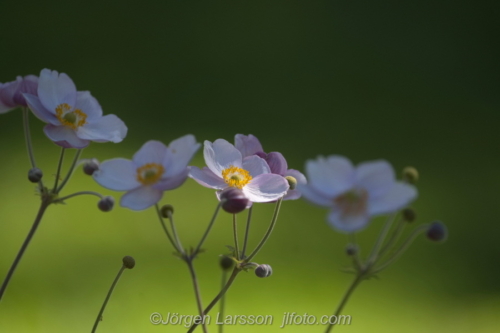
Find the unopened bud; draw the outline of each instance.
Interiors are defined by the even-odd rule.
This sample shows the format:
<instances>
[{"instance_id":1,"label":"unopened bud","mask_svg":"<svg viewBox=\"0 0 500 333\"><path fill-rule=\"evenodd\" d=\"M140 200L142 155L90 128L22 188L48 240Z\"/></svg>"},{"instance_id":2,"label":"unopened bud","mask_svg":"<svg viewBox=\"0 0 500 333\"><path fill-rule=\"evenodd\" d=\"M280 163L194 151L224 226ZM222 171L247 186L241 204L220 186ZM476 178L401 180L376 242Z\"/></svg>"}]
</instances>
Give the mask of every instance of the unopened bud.
<instances>
[{"instance_id":1,"label":"unopened bud","mask_svg":"<svg viewBox=\"0 0 500 333\"><path fill-rule=\"evenodd\" d=\"M358 246L354 244L348 244L345 249L347 255L349 256L353 256L357 254L358 252Z\"/></svg>"},{"instance_id":2,"label":"unopened bud","mask_svg":"<svg viewBox=\"0 0 500 333\"><path fill-rule=\"evenodd\" d=\"M112 210L114 205L114 198L110 196L107 196L103 198L98 202L98 207L101 211L106 212L108 212Z\"/></svg>"},{"instance_id":3,"label":"unopened bud","mask_svg":"<svg viewBox=\"0 0 500 333\"><path fill-rule=\"evenodd\" d=\"M257 277L263 278L268 277L272 275L272 270L271 266L266 264L261 264L263 265L259 265L255 270L255 273Z\"/></svg>"},{"instance_id":4,"label":"unopened bud","mask_svg":"<svg viewBox=\"0 0 500 333\"><path fill-rule=\"evenodd\" d=\"M126 256L122 258L123 266L129 269L131 269L135 267L135 259L133 257L129 256Z\"/></svg>"},{"instance_id":5,"label":"unopened bud","mask_svg":"<svg viewBox=\"0 0 500 333\"><path fill-rule=\"evenodd\" d=\"M168 204L162 206L160 211L163 218L169 218L170 215L173 215L174 211L174 209L172 205Z\"/></svg>"},{"instance_id":6,"label":"unopened bud","mask_svg":"<svg viewBox=\"0 0 500 333\"><path fill-rule=\"evenodd\" d=\"M404 208L402 212L403 219L408 222L413 222L416 218L417 217L416 214L415 210L414 210L411 208Z\"/></svg>"},{"instance_id":7,"label":"unopened bud","mask_svg":"<svg viewBox=\"0 0 500 333\"><path fill-rule=\"evenodd\" d=\"M222 191L219 196L222 204L222 209L229 213L235 214L240 212L246 209L251 203L249 199L245 196L241 190L236 188L231 187Z\"/></svg>"},{"instance_id":8,"label":"unopened bud","mask_svg":"<svg viewBox=\"0 0 500 333\"><path fill-rule=\"evenodd\" d=\"M447 229L445 225L441 222L439 221L434 221L436 222L432 222L426 234L429 239L433 241L440 242L441 242L445 241L448 235Z\"/></svg>"},{"instance_id":9,"label":"unopened bud","mask_svg":"<svg viewBox=\"0 0 500 333\"><path fill-rule=\"evenodd\" d=\"M297 182L296 178L292 176L286 176L285 178L287 181L289 185L289 189L292 190L294 190L296 188Z\"/></svg>"},{"instance_id":10,"label":"unopened bud","mask_svg":"<svg viewBox=\"0 0 500 333\"><path fill-rule=\"evenodd\" d=\"M93 173L99 169L99 165L100 165L98 160L94 158L91 159L86 161L83 165L83 170L85 174L90 176L94 174Z\"/></svg>"},{"instance_id":11,"label":"unopened bud","mask_svg":"<svg viewBox=\"0 0 500 333\"><path fill-rule=\"evenodd\" d=\"M224 256L221 257L219 263L222 270L226 270L226 271L231 269L234 265L234 260L229 257L224 255Z\"/></svg>"},{"instance_id":12,"label":"unopened bud","mask_svg":"<svg viewBox=\"0 0 500 333\"><path fill-rule=\"evenodd\" d=\"M28 178L30 182L35 183L39 183L43 176L43 173L41 169L34 167L35 168L31 168L28 173Z\"/></svg>"},{"instance_id":13,"label":"unopened bud","mask_svg":"<svg viewBox=\"0 0 500 333\"><path fill-rule=\"evenodd\" d=\"M405 167L403 170L403 180L411 184L415 184L418 180L419 178L419 174L416 168L409 166L410 167Z\"/></svg>"}]
</instances>

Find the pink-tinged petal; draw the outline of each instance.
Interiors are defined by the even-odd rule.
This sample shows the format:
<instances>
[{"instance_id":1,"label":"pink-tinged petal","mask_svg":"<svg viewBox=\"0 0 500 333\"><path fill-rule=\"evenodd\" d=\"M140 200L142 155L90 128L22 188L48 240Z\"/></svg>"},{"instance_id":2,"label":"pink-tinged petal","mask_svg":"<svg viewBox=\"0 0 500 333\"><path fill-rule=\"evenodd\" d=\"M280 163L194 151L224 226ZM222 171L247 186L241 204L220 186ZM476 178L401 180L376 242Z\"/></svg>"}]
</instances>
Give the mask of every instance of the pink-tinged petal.
<instances>
[{"instance_id":1,"label":"pink-tinged petal","mask_svg":"<svg viewBox=\"0 0 500 333\"><path fill-rule=\"evenodd\" d=\"M162 191L171 190L172 190L181 186L186 180L190 171L186 167L184 170L177 174L172 177L167 177L169 178L162 179L157 183L153 185L153 187Z\"/></svg>"},{"instance_id":2,"label":"pink-tinged petal","mask_svg":"<svg viewBox=\"0 0 500 333\"><path fill-rule=\"evenodd\" d=\"M268 154L267 155L265 159L269 166L271 171L271 173L278 174L283 176L286 172L288 168L288 166L286 160L281 153L277 152L272 152Z\"/></svg>"},{"instance_id":3,"label":"pink-tinged petal","mask_svg":"<svg viewBox=\"0 0 500 333\"><path fill-rule=\"evenodd\" d=\"M143 210L152 206L160 201L163 195L162 191L149 186L142 186L138 188L128 192L121 197L120 204L122 206L134 210Z\"/></svg>"},{"instance_id":4,"label":"pink-tinged petal","mask_svg":"<svg viewBox=\"0 0 500 333\"><path fill-rule=\"evenodd\" d=\"M286 171L284 176L291 176L295 178L297 182L297 186L299 185L303 185L307 184L307 181L305 177L302 173L297 170L291 169L290 169ZM293 190L289 190L285 196L284 196L283 200L295 200L300 198L301 197L301 193L299 189L297 188Z\"/></svg>"},{"instance_id":5,"label":"pink-tinged petal","mask_svg":"<svg viewBox=\"0 0 500 333\"><path fill-rule=\"evenodd\" d=\"M392 167L386 160L379 160L359 164L356 168L355 175L355 179L356 186L367 190L370 196L375 197L385 194L391 189L395 182L395 175Z\"/></svg>"},{"instance_id":6,"label":"pink-tinged petal","mask_svg":"<svg viewBox=\"0 0 500 333\"><path fill-rule=\"evenodd\" d=\"M268 165L265 160L255 155L251 155L253 156L249 156L244 159L242 164L242 168L248 171L252 177L256 177L262 174L266 174L270 173L270 169Z\"/></svg>"},{"instance_id":7,"label":"pink-tinged petal","mask_svg":"<svg viewBox=\"0 0 500 333\"><path fill-rule=\"evenodd\" d=\"M100 105L96 99L91 95L89 91L78 91L77 94L76 103L73 109L79 109L87 115L87 122L91 123L96 121L100 119L103 114L102 109Z\"/></svg>"},{"instance_id":8,"label":"pink-tinged petal","mask_svg":"<svg viewBox=\"0 0 500 333\"><path fill-rule=\"evenodd\" d=\"M24 96L30 109L37 118L46 123L49 123L53 125L61 125L60 121L58 120L56 116L44 107L37 96L29 94L24 94Z\"/></svg>"},{"instance_id":9,"label":"pink-tinged petal","mask_svg":"<svg viewBox=\"0 0 500 333\"><path fill-rule=\"evenodd\" d=\"M129 191L142 185L137 179L137 166L132 161L121 158L117 158L102 162L97 170L92 175L95 181L102 186L109 189L117 191Z\"/></svg>"},{"instance_id":10,"label":"pink-tinged petal","mask_svg":"<svg viewBox=\"0 0 500 333\"><path fill-rule=\"evenodd\" d=\"M23 94L26 93L34 95L37 95L38 85L38 77L34 75L28 75L21 79L22 80L18 88L13 97L13 100L16 105L23 106L27 107L27 104Z\"/></svg>"},{"instance_id":11,"label":"pink-tinged petal","mask_svg":"<svg viewBox=\"0 0 500 333\"><path fill-rule=\"evenodd\" d=\"M320 157L316 160L309 160L306 164L306 170L309 180L309 184L319 191L333 197L338 195L348 190L353 187L354 177L354 169L351 162L346 157L333 155L326 158Z\"/></svg>"},{"instance_id":12,"label":"pink-tinged petal","mask_svg":"<svg viewBox=\"0 0 500 333\"><path fill-rule=\"evenodd\" d=\"M197 143L193 135L187 135L173 141L169 144L168 149L170 153L169 157L170 161L163 160L164 165L166 169L165 177L171 177L180 173L186 172L188 164L194 155L201 145Z\"/></svg>"},{"instance_id":13,"label":"pink-tinged petal","mask_svg":"<svg viewBox=\"0 0 500 333\"><path fill-rule=\"evenodd\" d=\"M347 215L343 214L338 210L332 210L328 215L328 221L331 226L337 230L343 232L348 233L352 233L360 230L367 226L370 220L368 215L366 214Z\"/></svg>"},{"instance_id":14,"label":"pink-tinged petal","mask_svg":"<svg viewBox=\"0 0 500 333\"><path fill-rule=\"evenodd\" d=\"M52 71L48 69L43 69L40 74L38 89L38 96L42 104L51 112L55 114L56 107L61 104L65 103L72 107L75 107L77 94L76 87L71 79L64 73L59 74L57 71Z\"/></svg>"},{"instance_id":15,"label":"pink-tinged petal","mask_svg":"<svg viewBox=\"0 0 500 333\"><path fill-rule=\"evenodd\" d=\"M143 145L133 156L133 161L137 166L141 166L149 163L153 163L161 165L167 153L167 148L162 142L154 140L150 140Z\"/></svg>"},{"instance_id":16,"label":"pink-tinged petal","mask_svg":"<svg viewBox=\"0 0 500 333\"><path fill-rule=\"evenodd\" d=\"M246 197L253 202L268 202L277 200L285 195L289 187L288 183L282 176L274 174L263 174L253 178L251 182L242 188L242 190Z\"/></svg>"},{"instance_id":17,"label":"pink-tinged petal","mask_svg":"<svg viewBox=\"0 0 500 333\"><path fill-rule=\"evenodd\" d=\"M88 146L90 142L89 140L85 140L78 137L77 136L74 130L65 126L56 126L51 124L47 124L44 128L44 131L48 138L58 145L65 148L75 148L79 149L84 148Z\"/></svg>"},{"instance_id":18,"label":"pink-tinged petal","mask_svg":"<svg viewBox=\"0 0 500 333\"><path fill-rule=\"evenodd\" d=\"M218 189L223 189L228 187L224 180L213 173L209 168L205 167L202 169L198 169L200 168L193 166L189 166L189 177L193 178L197 182L201 185L209 188Z\"/></svg>"},{"instance_id":19,"label":"pink-tinged petal","mask_svg":"<svg viewBox=\"0 0 500 333\"><path fill-rule=\"evenodd\" d=\"M415 187L411 185L400 182L396 182L391 188L390 190L383 195L373 198L369 196L368 199L368 206L369 214L372 215L384 214L394 212L399 210L403 208L413 201L417 197L418 193Z\"/></svg>"},{"instance_id":20,"label":"pink-tinged petal","mask_svg":"<svg viewBox=\"0 0 500 333\"><path fill-rule=\"evenodd\" d=\"M110 141L116 143L121 142L126 135L128 130L124 122L115 115L111 114L100 118L96 121L88 123L82 126L78 127L77 132L78 137L82 139L91 140L97 142L108 142Z\"/></svg>"},{"instance_id":21,"label":"pink-tinged petal","mask_svg":"<svg viewBox=\"0 0 500 333\"><path fill-rule=\"evenodd\" d=\"M205 161L208 167L211 171L217 175L221 175L223 170L231 166L240 167L242 166L242 156L240 152L230 143L223 139L218 139L212 143L206 140L204 143L204 155Z\"/></svg>"},{"instance_id":22,"label":"pink-tinged petal","mask_svg":"<svg viewBox=\"0 0 500 333\"><path fill-rule=\"evenodd\" d=\"M253 155L258 152L263 152L263 149L261 144L257 138L251 134L247 136L240 134L236 134L235 137L235 146L241 153L243 158Z\"/></svg>"},{"instance_id":23,"label":"pink-tinged petal","mask_svg":"<svg viewBox=\"0 0 500 333\"><path fill-rule=\"evenodd\" d=\"M333 197L328 196L325 194L316 190L316 189L309 185L303 184L297 184L297 188L302 194L303 198L307 199L309 201L314 204L325 207L332 207L334 202L334 201Z\"/></svg>"}]
</instances>

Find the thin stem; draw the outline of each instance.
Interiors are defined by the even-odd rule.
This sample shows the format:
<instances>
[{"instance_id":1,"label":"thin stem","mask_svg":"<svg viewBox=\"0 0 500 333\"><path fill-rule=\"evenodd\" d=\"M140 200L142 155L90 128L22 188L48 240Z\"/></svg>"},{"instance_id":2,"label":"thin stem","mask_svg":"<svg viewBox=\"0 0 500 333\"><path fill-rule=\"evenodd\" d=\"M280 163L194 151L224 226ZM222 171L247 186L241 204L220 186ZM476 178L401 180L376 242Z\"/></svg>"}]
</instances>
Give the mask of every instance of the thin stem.
<instances>
[{"instance_id":1,"label":"thin stem","mask_svg":"<svg viewBox=\"0 0 500 333\"><path fill-rule=\"evenodd\" d=\"M260 242L251 254L246 258L245 259L246 262L249 262L260 250L270 236L274 228L277 221L282 200L282 198L280 198L277 202L275 208L272 220L270 225L266 233Z\"/></svg>"},{"instance_id":2,"label":"thin stem","mask_svg":"<svg viewBox=\"0 0 500 333\"><path fill-rule=\"evenodd\" d=\"M364 276L363 277L363 273L358 273L346 292L333 315L333 316L338 317L344 307L355 289L362 280ZM329 324L329 325L326 330L325 333L329 333L333 328L335 324Z\"/></svg>"},{"instance_id":3,"label":"thin stem","mask_svg":"<svg viewBox=\"0 0 500 333\"><path fill-rule=\"evenodd\" d=\"M225 302L225 295L223 295L220 300L219 315L220 318L224 318ZM221 289L221 291L224 287L226 283L227 277L227 271L224 269L222 269ZM222 323L220 324L219 325L219 333L223 333L223 323Z\"/></svg>"},{"instance_id":4,"label":"thin stem","mask_svg":"<svg viewBox=\"0 0 500 333\"><path fill-rule=\"evenodd\" d=\"M245 255L248 241L250 226L251 222L252 210L253 206L252 205L249 209L248 214L246 228L245 233L243 246L242 253L242 259L245 259Z\"/></svg>"},{"instance_id":5,"label":"thin stem","mask_svg":"<svg viewBox=\"0 0 500 333\"><path fill-rule=\"evenodd\" d=\"M62 182L58 188L56 193L59 193L64 187L69 180L76 166L83 149L78 149L76 153L75 154L73 161L67 174Z\"/></svg>"},{"instance_id":6,"label":"thin stem","mask_svg":"<svg viewBox=\"0 0 500 333\"><path fill-rule=\"evenodd\" d=\"M367 261L367 266L371 266L377 259L379 252L380 249L386 237L397 214L397 212L392 214L388 217L388 218L382 230L381 231L377 240Z\"/></svg>"},{"instance_id":7,"label":"thin stem","mask_svg":"<svg viewBox=\"0 0 500 333\"><path fill-rule=\"evenodd\" d=\"M96 192L92 191L81 191L56 199L51 202L56 203L62 203L63 201L76 196L83 195L93 195L99 197L101 200L104 196Z\"/></svg>"},{"instance_id":8,"label":"thin stem","mask_svg":"<svg viewBox=\"0 0 500 333\"><path fill-rule=\"evenodd\" d=\"M57 193L58 184L61 170L64 157L65 152L65 148L62 148L58 164L58 166L55 181L55 183L53 188L53 192Z\"/></svg>"},{"instance_id":9,"label":"thin stem","mask_svg":"<svg viewBox=\"0 0 500 333\"><path fill-rule=\"evenodd\" d=\"M404 228L408 222L403 219L400 219L396 228L385 245L382 248L379 253L379 258L386 254L389 249L398 241L402 233Z\"/></svg>"},{"instance_id":10,"label":"thin stem","mask_svg":"<svg viewBox=\"0 0 500 333\"><path fill-rule=\"evenodd\" d=\"M221 203L219 202L218 206L217 206L213 216L206 230L199 243L193 252L192 255L195 256L198 254L201 248L201 247L206 239L218 215L219 211L221 207Z\"/></svg>"},{"instance_id":11,"label":"thin stem","mask_svg":"<svg viewBox=\"0 0 500 333\"><path fill-rule=\"evenodd\" d=\"M155 206L160 223L164 231L172 245L177 252L182 253L173 239L168 229L165 224L161 214L160 208L159 207L157 203Z\"/></svg>"},{"instance_id":12,"label":"thin stem","mask_svg":"<svg viewBox=\"0 0 500 333\"><path fill-rule=\"evenodd\" d=\"M50 199L43 198L42 202L34 222L31 228L14 261L8 272L2 285L0 289L0 300L1 300L6 289L12 276L24 253L27 248L39 225L42 219L44 213L47 208L51 203Z\"/></svg>"},{"instance_id":13,"label":"thin stem","mask_svg":"<svg viewBox=\"0 0 500 333\"><path fill-rule=\"evenodd\" d=\"M236 267L235 267L231 275L225 285L219 293L205 309L203 312L204 315L208 314L209 312L225 294L230 287L234 281L236 277L241 270ZM188 332L186 333L190 333L193 332L198 325L197 323L194 323L190 328Z\"/></svg>"},{"instance_id":14,"label":"thin stem","mask_svg":"<svg viewBox=\"0 0 500 333\"><path fill-rule=\"evenodd\" d=\"M233 233L235 248L235 254L236 258L239 262L240 259L239 250L238 236L237 229L237 223L236 214L233 214Z\"/></svg>"},{"instance_id":15,"label":"thin stem","mask_svg":"<svg viewBox=\"0 0 500 333\"><path fill-rule=\"evenodd\" d=\"M102 318L102 315L114 289L122 273L125 269L126 267L123 265L119 271L110 288L103 304L97 317L92 330L91 333L94 333L96 330L98 325Z\"/></svg>"},{"instance_id":16,"label":"thin stem","mask_svg":"<svg viewBox=\"0 0 500 333\"><path fill-rule=\"evenodd\" d=\"M177 247L183 255L185 253L184 248L183 248L179 237L178 236L176 229L175 224L173 220L173 216L170 210L167 214L169 219L173 235L173 237L177 245Z\"/></svg>"},{"instance_id":17,"label":"thin stem","mask_svg":"<svg viewBox=\"0 0 500 333\"><path fill-rule=\"evenodd\" d=\"M206 323L205 323L203 307L198 283L196 274L192 262L192 258L186 258L185 260L189 268L194 289L195 293L196 300L197 302L198 312L201 318L202 327L204 333L207 333Z\"/></svg>"},{"instance_id":18,"label":"thin stem","mask_svg":"<svg viewBox=\"0 0 500 333\"><path fill-rule=\"evenodd\" d=\"M23 125L26 145L31 165L32 169L37 167L35 158L32 145L32 141L31 136L29 122L29 113L28 108L24 107L22 108L23 120ZM43 183L40 179L39 184L40 189L43 189Z\"/></svg>"}]
</instances>

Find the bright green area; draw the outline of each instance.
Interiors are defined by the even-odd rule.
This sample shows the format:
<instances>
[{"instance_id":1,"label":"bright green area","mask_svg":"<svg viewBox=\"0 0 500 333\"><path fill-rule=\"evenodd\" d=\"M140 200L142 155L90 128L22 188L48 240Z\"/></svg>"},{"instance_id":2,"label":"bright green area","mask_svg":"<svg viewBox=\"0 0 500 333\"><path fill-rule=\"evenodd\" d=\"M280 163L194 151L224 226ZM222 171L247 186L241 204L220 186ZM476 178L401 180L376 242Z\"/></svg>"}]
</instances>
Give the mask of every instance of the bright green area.
<instances>
[{"instance_id":1,"label":"bright green area","mask_svg":"<svg viewBox=\"0 0 500 333\"><path fill-rule=\"evenodd\" d=\"M221 138L231 141L236 133L257 135L267 151L282 151L292 168L303 170L304 162L321 154L343 154L357 163L380 158L388 159L397 170L412 164L421 172L420 197L414 204L420 224L440 218L451 231L446 244L434 244L419 238L404 257L377 278L362 283L343 312L352 316L352 325L335 329L341 332L497 332L500 295L498 280L499 191L498 76L495 29L497 5L423 1L411 5L394 2L341 3L312 1L302 2L287 1L141 2L132 6L98 2L2 2L0 82L10 81L17 75L36 74L45 67L69 73L80 90L91 90L106 112L119 115L129 127L129 134L122 144L91 144L82 157L130 157L146 140L157 139L166 143L190 132L200 141ZM148 320L152 312L196 314L194 296L186 265L174 257L153 211L133 212L118 207L108 214L98 211L96 197L78 197L49 208L0 305L0 332L89 332L124 255L133 255L138 263L133 270L124 272L97 332L186 332L181 326L153 326ZM301 201L285 202L275 232L255 261L272 265L275 274L267 279L258 279L253 273L241 274L228 294L228 315L274 315L274 325L258 326L258 331L278 332L284 312L330 315L353 277L339 270L349 263L342 251L348 238L331 230L325 222L326 211ZM4 277L31 225L39 203L32 184L25 179L29 166L24 147L20 112L16 111L0 116L0 280ZM166 193L162 203L174 204L179 233L185 246L196 245L216 206L214 192L188 180L182 188ZM217 258L232 241L231 218L226 214L219 218L196 265L205 305L218 292L220 280ZM32 117L35 151L46 180L53 180L59 150L42 134L42 124ZM250 243L256 245L271 219L273 205L256 205ZM64 193L90 189L119 198L120 194L104 190L78 169ZM384 220L376 219L359 237L363 252L367 253ZM285 332L322 332L321 327L287 326ZM257 326L235 324L224 332L254 332ZM203 166L202 153L198 153L192 165Z\"/></svg>"}]
</instances>

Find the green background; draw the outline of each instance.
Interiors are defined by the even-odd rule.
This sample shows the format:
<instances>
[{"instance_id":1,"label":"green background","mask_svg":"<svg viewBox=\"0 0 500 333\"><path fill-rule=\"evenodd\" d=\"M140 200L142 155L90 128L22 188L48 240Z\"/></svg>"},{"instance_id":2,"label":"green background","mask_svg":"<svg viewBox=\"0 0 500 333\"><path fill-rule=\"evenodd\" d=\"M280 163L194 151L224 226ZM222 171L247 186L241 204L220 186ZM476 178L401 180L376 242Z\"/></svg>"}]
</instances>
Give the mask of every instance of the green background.
<instances>
[{"instance_id":1,"label":"green background","mask_svg":"<svg viewBox=\"0 0 500 333\"><path fill-rule=\"evenodd\" d=\"M390 1L145 1L137 2L69 1L5 1L0 4L0 82L12 81L16 75L38 74L45 67L69 74L80 90L90 90L107 113L114 113L126 122L130 133L121 144L92 144L82 155L102 159L129 157L148 139L166 142L191 132L200 142L224 138L231 142L236 133L257 135L266 151L282 151L291 167L302 171L305 161L320 155L343 154L357 163L384 157L398 170L411 164L420 170L419 197L413 206L418 211L418 224L440 219L449 226L449 240L441 245L419 238L403 258L375 279L362 283L343 312L352 316L352 325L335 329L348 332L498 332L500 304L499 261L499 139L498 2L434 1L403 2ZM0 332L89 332L107 291L125 255L135 256L138 265L131 271L125 271L106 310L98 332L186 332L181 326L154 326L148 321L151 312L191 314L197 313L187 267L174 257L152 209L137 213L118 207L108 214L97 210L95 197L79 197L49 208L0 305ZM227 297L228 314L275 315L275 324L266 326L234 325L225 332L278 332L284 311L320 315L331 314L352 277L339 270L349 263L342 251L348 239L325 224L326 211L301 201L285 202L274 234L255 260L272 265L275 274L266 280L242 272ZM0 115L0 277L5 275L33 221L39 201L26 177L29 165L24 146L20 110ZM181 189L166 193L162 202L174 204L176 222L185 246L196 245L216 205L214 193L189 179ZM217 259L231 241L230 215L221 215L196 264L205 305L217 292L220 281ZM35 154L48 182L53 179L59 151L42 133L43 124L32 117ZM255 219L250 241L255 246L269 223L273 207L264 203L255 207ZM78 169L64 193L93 189L119 198L120 194L104 190ZM365 254L384 221L377 219L358 237ZM285 332L322 332L322 326L287 326ZM203 166L201 151L191 164Z\"/></svg>"}]
</instances>

